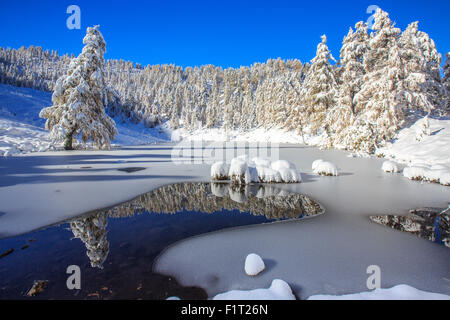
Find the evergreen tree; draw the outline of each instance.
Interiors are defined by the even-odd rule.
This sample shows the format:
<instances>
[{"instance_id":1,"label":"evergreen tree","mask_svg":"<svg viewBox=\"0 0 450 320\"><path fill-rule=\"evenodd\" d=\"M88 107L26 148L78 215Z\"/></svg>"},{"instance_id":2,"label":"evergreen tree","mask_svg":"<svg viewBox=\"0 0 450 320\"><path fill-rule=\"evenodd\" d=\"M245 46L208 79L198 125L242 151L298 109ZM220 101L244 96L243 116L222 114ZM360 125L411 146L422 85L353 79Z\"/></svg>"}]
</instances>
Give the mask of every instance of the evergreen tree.
<instances>
[{"instance_id":1,"label":"evergreen tree","mask_svg":"<svg viewBox=\"0 0 450 320\"><path fill-rule=\"evenodd\" d=\"M353 141L351 136L347 141L348 145L345 146L349 149L354 149L358 146L365 146L363 151L371 153L375 151L376 147L383 144L387 141L392 139L404 119L404 112L400 109L402 105L398 103L397 99L399 90L398 85L401 74L402 63L397 42L400 30L394 26L387 13L379 9L375 14L375 22L373 28L377 32L369 41L369 49L364 57L364 62L366 73L362 87L359 93L355 95L356 111L359 119L358 126L366 126L360 129L366 134L354 136L355 141ZM369 140L365 142L359 140L363 137Z\"/></svg>"},{"instance_id":2,"label":"evergreen tree","mask_svg":"<svg viewBox=\"0 0 450 320\"><path fill-rule=\"evenodd\" d=\"M105 113L103 102L106 86L104 76L105 60L104 62L105 42L98 26L87 29L87 34L83 40L84 48L79 56L71 61L67 74L57 80L52 98L53 106L41 110L40 117L47 119L45 126L49 130L56 141L64 141L65 150L72 150L72 142L76 135L80 134L82 142L87 142L90 138L96 146L102 148L110 146L110 141L117 132L114 121Z\"/></svg>"},{"instance_id":3,"label":"evergreen tree","mask_svg":"<svg viewBox=\"0 0 450 320\"><path fill-rule=\"evenodd\" d=\"M337 86L333 71L333 67L330 62L330 60L335 60L331 54L326 43L327 39L325 35L322 36L322 41L318 46L316 56L311 62L311 66L306 76L302 93L302 103L305 107L305 118L311 132L315 135L325 122L326 114L329 108L334 107L337 91Z\"/></svg>"},{"instance_id":4,"label":"evergreen tree","mask_svg":"<svg viewBox=\"0 0 450 320\"><path fill-rule=\"evenodd\" d=\"M340 70L339 93L338 102L329 112L327 122L330 127L330 134L333 138L335 144L342 145L344 137L348 134L348 130L353 123L356 115L356 104L354 100L356 94L360 91L364 81L365 70L364 67L364 56L368 50L368 42L369 38L367 25L363 22L358 22L355 26L356 30L350 29L346 37L344 38L340 56L341 56L340 62L341 66Z\"/></svg>"}]
</instances>

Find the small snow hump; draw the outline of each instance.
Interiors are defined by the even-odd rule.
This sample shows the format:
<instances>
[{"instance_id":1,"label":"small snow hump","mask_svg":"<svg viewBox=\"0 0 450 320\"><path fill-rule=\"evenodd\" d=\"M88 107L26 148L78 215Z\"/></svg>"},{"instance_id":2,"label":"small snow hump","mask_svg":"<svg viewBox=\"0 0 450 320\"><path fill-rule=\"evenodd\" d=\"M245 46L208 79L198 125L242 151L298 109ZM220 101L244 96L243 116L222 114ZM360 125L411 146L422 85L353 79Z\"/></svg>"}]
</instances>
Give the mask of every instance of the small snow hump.
<instances>
[{"instance_id":1,"label":"small snow hump","mask_svg":"<svg viewBox=\"0 0 450 320\"><path fill-rule=\"evenodd\" d=\"M325 176L338 176L339 174L337 166L335 164L320 159L313 162L312 167L314 173Z\"/></svg>"},{"instance_id":2,"label":"small snow hump","mask_svg":"<svg viewBox=\"0 0 450 320\"><path fill-rule=\"evenodd\" d=\"M245 271L247 275L251 276L255 276L265 270L265 265L262 259L259 255L252 253L247 256L245 262Z\"/></svg>"},{"instance_id":3,"label":"small snow hump","mask_svg":"<svg viewBox=\"0 0 450 320\"><path fill-rule=\"evenodd\" d=\"M399 171L398 167L395 162L389 161L385 161L382 165L382 170L387 173L398 173Z\"/></svg>"},{"instance_id":4,"label":"small snow hump","mask_svg":"<svg viewBox=\"0 0 450 320\"><path fill-rule=\"evenodd\" d=\"M229 167L226 163L222 162L215 162L211 167L211 179L215 181L222 181L229 180L228 171L229 173Z\"/></svg>"}]
</instances>

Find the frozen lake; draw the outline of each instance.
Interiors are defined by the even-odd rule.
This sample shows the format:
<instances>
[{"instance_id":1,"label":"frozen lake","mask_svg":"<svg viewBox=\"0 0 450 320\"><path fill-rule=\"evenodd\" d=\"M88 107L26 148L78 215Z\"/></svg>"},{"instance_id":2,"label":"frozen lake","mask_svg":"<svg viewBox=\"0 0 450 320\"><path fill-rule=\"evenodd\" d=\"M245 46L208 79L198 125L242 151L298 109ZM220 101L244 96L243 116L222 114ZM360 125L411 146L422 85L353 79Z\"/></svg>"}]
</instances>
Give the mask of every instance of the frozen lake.
<instances>
[{"instance_id":1,"label":"frozen lake","mask_svg":"<svg viewBox=\"0 0 450 320\"><path fill-rule=\"evenodd\" d=\"M298 297L302 299L314 294L341 294L366 291L367 266L378 265L381 270L381 285L385 288L404 283L422 290L450 294L450 250L444 246L371 222L368 216L393 214L398 215L407 214L410 209L421 207L447 207L450 200L450 188L435 184L410 181L399 175L387 174L381 171L382 159L370 158L349 158L347 153L338 151L324 151L297 145L280 145L280 158L293 162L302 173L303 183L277 186L282 189L301 194L316 200L326 209L326 214L309 219L235 228L186 238L173 244L158 256L152 273L174 277L182 287L203 288L210 297L218 293L235 289L251 289L267 287L275 277L287 281ZM95 209L110 207L167 184L185 181L209 181L209 165L173 165L170 158L171 145L153 145L144 147L131 147L116 151L62 152L36 154L0 160L0 237L12 237L68 220ZM253 251L269 262L270 267L257 277L247 277L243 269L245 257ZM340 177L320 177L312 174L311 163L318 158L334 162L342 170ZM139 171L128 172L117 170L138 166ZM15 253L0 260L0 266L10 257ZM87 258L82 251L79 257Z\"/></svg>"}]
</instances>

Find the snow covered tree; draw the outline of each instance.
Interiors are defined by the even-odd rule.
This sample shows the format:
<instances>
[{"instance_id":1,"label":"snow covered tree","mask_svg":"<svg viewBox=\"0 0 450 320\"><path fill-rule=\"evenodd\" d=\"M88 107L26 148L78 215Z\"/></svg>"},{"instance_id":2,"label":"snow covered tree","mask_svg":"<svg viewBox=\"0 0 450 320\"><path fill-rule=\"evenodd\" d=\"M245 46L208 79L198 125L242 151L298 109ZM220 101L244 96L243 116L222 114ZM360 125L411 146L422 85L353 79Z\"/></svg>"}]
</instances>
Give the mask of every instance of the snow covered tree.
<instances>
[{"instance_id":1,"label":"snow covered tree","mask_svg":"<svg viewBox=\"0 0 450 320\"><path fill-rule=\"evenodd\" d=\"M311 133L315 134L324 125L327 111L335 104L337 90L337 86L333 71L333 67L330 62L330 60L336 61L331 54L326 43L327 39L325 35L322 36L322 41L318 46L316 56L312 61L304 82L304 86L302 92L302 103L305 107L306 114L304 116L306 120L303 122L308 124Z\"/></svg>"},{"instance_id":2,"label":"snow covered tree","mask_svg":"<svg viewBox=\"0 0 450 320\"><path fill-rule=\"evenodd\" d=\"M422 140L424 136L430 136L431 134L430 124L428 115L426 116L420 120L419 120L417 124L418 126L416 134L416 141L420 141Z\"/></svg>"},{"instance_id":3,"label":"snow covered tree","mask_svg":"<svg viewBox=\"0 0 450 320\"><path fill-rule=\"evenodd\" d=\"M68 72L57 80L52 98L53 106L41 110L40 117L47 119L45 126L49 130L55 141L64 141L65 150L71 150L73 140L78 134L85 144L90 138L94 145L100 148L108 148L116 133L115 122L104 111L104 98L106 85L105 80L105 64L104 55L106 45L98 26L87 28L87 33L83 40L84 47L81 54L70 62Z\"/></svg>"},{"instance_id":4,"label":"snow covered tree","mask_svg":"<svg viewBox=\"0 0 450 320\"><path fill-rule=\"evenodd\" d=\"M365 146L366 150L360 150L370 153L374 152L377 146L384 144L387 141L392 139L399 128L403 120L403 111L399 109L402 106L397 102L398 92L398 83L401 76L402 63L397 42L400 30L394 26L387 13L379 9L375 14L375 22L373 28L377 32L369 41L369 49L364 57L364 64L366 72L361 90L355 96L356 107L355 110L358 114L359 121L357 122L359 126L366 126L360 130L367 133L362 136L357 135L354 142L351 138L347 140L347 148L353 150L360 146ZM363 137L370 140L365 142L359 140Z\"/></svg>"},{"instance_id":5,"label":"snow covered tree","mask_svg":"<svg viewBox=\"0 0 450 320\"><path fill-rule=\"evenodd\" d=\"M340 68L340 74L338 102L329 112L327 122L330 126L331 134L336 144L342 144L343 137L347 135L347 131L353 123L356 113L356 104L354 100L355 95L359 92L362 86L365 73L364 64L364 56L368 50L368 42L369 38L367 25L363 22L358 22L355 26L355 31L351 28L344 39L341 51Z\"/></svg>"},{"instance_id":6,"label":"snow covered tree","mask_svg":"<svg viewBox=\"0 0 450 320\"><path fill-rule=\"evenodd\" d=\"M418 30L418 22L413 22L407 28L400 37L398 42L401 51L402 67L402 78L398 85L401 89L399 92L399 103L403 104L404 109L411 113L419 112L421 116L432 112L440 116L443 111L444 96L445 92L441 82L440 69L441 57L434 44L427 34Z\"/></svg>"}]
</instances>

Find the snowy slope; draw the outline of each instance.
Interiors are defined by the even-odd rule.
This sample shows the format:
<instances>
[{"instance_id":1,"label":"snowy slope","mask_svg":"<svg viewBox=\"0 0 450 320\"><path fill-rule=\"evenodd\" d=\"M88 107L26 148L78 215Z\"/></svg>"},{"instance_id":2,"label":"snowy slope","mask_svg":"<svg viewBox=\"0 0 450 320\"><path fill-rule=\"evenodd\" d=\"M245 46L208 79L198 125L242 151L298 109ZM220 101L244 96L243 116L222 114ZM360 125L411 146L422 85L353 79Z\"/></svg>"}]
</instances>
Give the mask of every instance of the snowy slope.
<instances>
[{"instance_id":1,"label":"snowy slope","mask_svg":"<svg viewBox=\"0 0 450 320\"><path fill-rule=\"evenodd\" d=\"M443 166L450 167L450 119L430 119L430 127L431 135L422 137L420 141L416 140L420 128L421 120L417 121L412 127L403 129L399 132L398 137L394 142L376 151L378 155L382 155L393 160L413 166Z\"/></svg>"},{"instance_id":2,"label":"snowy slope","mask_svg":"<svg viewBox=\"0 0 450 320\"><path fill-rule=\"evenodd\" d=\"M27 88L21 88L4 85L0 85L0 155L8 155L12 154L47 150L50 145L50 141L48 133L44 129L44 125L45 121L38 116L39 112L43 107L51 105L51 94Z\"/></svg>"},{"instance_id":3,"label":"snowy slope","mask_svg":"<svg viewBox=\"0 0 450 320\"><path fill-rule=\"evenodd\" d=\"M45 120L38 117L40 110L51 105L51 93L44 92L27 88L22 88L5 85L0 85L0 155L8 155L48 150L51 146L51 141L48 133L44 128ZM118 119L115 119L117 127L119 133L113 142L113 146L154 144L153 143L166 141L171 138L166 128L147 128L141 123L136 125L122 122Z\"/></svg>"},{"instance_id":4,"label":"snowy slope","mask_svg":"<svg viewBox=\"0 0 450 320\"><path fill-rule=\"evenodd\" d=\"M450 119L429 119L430 126L427 134L422 134L422 118L413 125L400 131L396 140L385 147L377 150L377 155L382 156L409 166L403 170L403 175L410 179L414 179L437 182L443 185L450 185Z\"/></svg>"}]
</instances>

